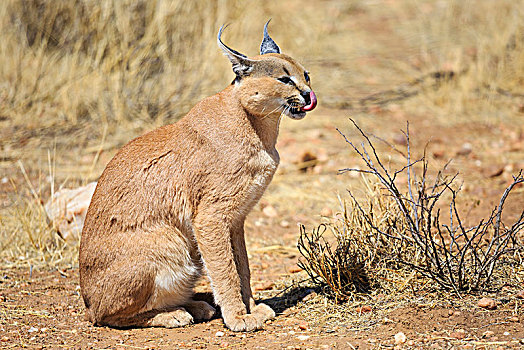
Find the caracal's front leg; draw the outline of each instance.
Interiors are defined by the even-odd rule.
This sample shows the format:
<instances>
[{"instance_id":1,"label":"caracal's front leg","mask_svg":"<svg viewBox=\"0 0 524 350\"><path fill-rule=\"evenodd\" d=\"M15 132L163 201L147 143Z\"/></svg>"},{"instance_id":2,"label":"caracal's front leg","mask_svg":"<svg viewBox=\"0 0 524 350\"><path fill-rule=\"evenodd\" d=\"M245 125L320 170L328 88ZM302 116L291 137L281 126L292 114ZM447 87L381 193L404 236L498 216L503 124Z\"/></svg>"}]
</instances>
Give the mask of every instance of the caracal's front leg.
<instances>
[{"instance_id":1,"label":"caracal's front leg","mask_svg":"<svg viewBox=\"0 0 524 350\"><path fill-rule=\"evenodd\" d=\"M264 321L275 316L274 312L268 305L261 303L256 305L252 295L252 292L250 284L250 271L248 258L245 241L244 228L243 220L240 224L233 226L231 233L231 237L234 256L238 273L240 277L242 299L248 311L252 313L264 315L266 317Z\"/></svg>"},{"instance_id":2,"label":"caracal's front leg","mask_svg":"<svg viewBox=\"0 0 524 350\"><path fill-rule=\"evenodd\" d=\"M256 306L249 315L242 297L241 281L235 261L231 236L231 225L226 222L219 211L201 211L194 220L195 233L200 251L212 285L215 301L221 308L222 316L227 327L234 331L249 331L261 328L268 317L266 308Z\"/></svg>"},{"instance_id":3,"label":"caracal's front leg","mask_svg":"<svg viewBox=\"0 0 524 350\"><path fill-rule=\"evenodd\" d=\"M238 274L240 278L242 299L249 313L254 304L250 282L250 271L244 235L244 225L243 221L233 226L231 230L231 240L236 267Z\"/></svg>"}]
</instances>

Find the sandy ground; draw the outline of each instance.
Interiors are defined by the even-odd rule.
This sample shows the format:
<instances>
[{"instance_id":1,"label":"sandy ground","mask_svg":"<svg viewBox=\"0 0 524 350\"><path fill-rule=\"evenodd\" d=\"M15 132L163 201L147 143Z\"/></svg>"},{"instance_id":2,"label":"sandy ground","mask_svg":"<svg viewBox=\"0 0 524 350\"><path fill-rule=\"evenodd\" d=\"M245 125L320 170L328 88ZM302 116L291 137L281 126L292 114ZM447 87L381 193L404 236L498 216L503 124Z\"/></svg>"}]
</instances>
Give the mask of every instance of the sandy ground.
<instances>
[{"instance_id":1,"label":"sandy ground","mask_svg":"<svg viewBox=\"0 0 524 350\"><path fill-rule=\"evenodd\" d=\"M347 317L336 307L332 307L332 316L327 300L297 282L306 279L306 274L296 266L299 256L296 245L299 232L297 224L305 224L309 229L321 221L320 212L336 215L338 208L336 194L343 196L347 188L359 192L359 178L351 175L337 175L337 169L358 164L358 159L352 154L335 128L337 127L349 137L355 137L355 130L350 127L347 111L320 109L300 122L288 120L283 122L279 144L282 164L270 188L248 219L246 228L252 273L252 286L259 300L264 300L277 311L277 317L267 323L263 330L251 333L233 333L226 329L218 315L214 320L178 329L136 329L120 330L92 326L83 319L83 305L79 292L77 268L58 270L21 268L0 270L0 348L145 349L199 348L220 349L321 349L338 348L343 349L400 348L519 348L524 346L524 327L523 300L516 297L513 291L503 289L492 296L499 304L494 311L477 307L479 296L467 297L463 300L426 294L403 297L395 302L380 293L369 297L375 306L369 313L356 308L346 308ZM434 170L453 157L451 171L460 170L460 180L464 182L464 203L478 202L478 206L472 207L468 219L473 221L484 215L498 202L498 198L511 179L512 171L524 166L522 159L524 132L502 122L490 125L439 125L417 116L410 118L410 130L414 149L421 149L430 138L428 153ZM400 130L405 128L406 117L394 106L373 115L356 117L362 128L401 148ZM524 205L523 187L520 187L508 202L505 220L513 220ZM296 170L308 151L318 159L317 165L304 172ZM202 298L210 299L208 282L204 278L197 289ZM401 331L406 337L405 342L395 345L395 337ZM376 298L388 299L383 310ZM325 313L320 317L310 310L318 309ZM471 151L463 152L465 142ZM387 151L389 146L381 145L380 149Z\"/></svg>"}]
</instances>

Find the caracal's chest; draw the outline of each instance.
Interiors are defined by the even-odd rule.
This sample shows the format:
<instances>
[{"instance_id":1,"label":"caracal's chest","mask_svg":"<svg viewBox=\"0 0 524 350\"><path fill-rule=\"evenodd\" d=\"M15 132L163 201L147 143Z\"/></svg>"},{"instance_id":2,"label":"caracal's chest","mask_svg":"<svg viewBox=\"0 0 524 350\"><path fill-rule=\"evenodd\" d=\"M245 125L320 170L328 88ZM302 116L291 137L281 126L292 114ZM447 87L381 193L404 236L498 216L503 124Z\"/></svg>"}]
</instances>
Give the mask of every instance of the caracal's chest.
<instances>
[{"instance_id":1,"label":"caracal's chest","mask_svg":"<svg viewBox=\"0 0 524 350\"><path fill-rule=\"evenodd\" d=\"M240 207L240 215L246 216L249 212L262 196L271 181L279 163L279 156L276 150L269 152L265 150L261 150L251 157L250 157L245 166L245 171L246 179L242 197L242 204Z\"/></svg>"}]
</instances>

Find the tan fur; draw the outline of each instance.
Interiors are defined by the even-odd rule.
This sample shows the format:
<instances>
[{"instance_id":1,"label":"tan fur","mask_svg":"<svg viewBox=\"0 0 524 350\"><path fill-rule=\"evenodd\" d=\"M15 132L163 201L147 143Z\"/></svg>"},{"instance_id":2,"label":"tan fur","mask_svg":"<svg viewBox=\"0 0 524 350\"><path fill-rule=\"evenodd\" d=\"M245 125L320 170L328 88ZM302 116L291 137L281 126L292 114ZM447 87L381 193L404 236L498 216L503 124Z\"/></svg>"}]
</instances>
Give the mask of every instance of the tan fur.
<instances>
[{"instance_id":1,"label":"tan fur","mask_svg":"<svg viewBox=\"0 0 524 350\"><path fill-rule=\"evenodd\" d=\"M250 58L252 65L250 73L215 95L202 100L179 122L159 128L133 140L123 147L109 163L100 178L88 211L82 235L79 258L81 291L86 307L87 318L95 324L119 327L144 327L151 326L176 327L190 324L194 319L210 319L215 311L208 303L191 300L192 288L204 269L210 278L216 303L221 309L224 321L228 328L237 331L259 329L265 320L274 316L274 312L265 304L255 305L250 286L250 275L244 237L244 220L270 183L279 163L279 156L275 147L281 115L286 114L296 119L303 118L291 114L285 101L290 95L302 105L306 104L298 91L310 91L309 83L305 81L303 67L288 56L272 53ZM276 80L284 75L283 66L295 78L296 87Z\"/></svg>"}]
</instances>

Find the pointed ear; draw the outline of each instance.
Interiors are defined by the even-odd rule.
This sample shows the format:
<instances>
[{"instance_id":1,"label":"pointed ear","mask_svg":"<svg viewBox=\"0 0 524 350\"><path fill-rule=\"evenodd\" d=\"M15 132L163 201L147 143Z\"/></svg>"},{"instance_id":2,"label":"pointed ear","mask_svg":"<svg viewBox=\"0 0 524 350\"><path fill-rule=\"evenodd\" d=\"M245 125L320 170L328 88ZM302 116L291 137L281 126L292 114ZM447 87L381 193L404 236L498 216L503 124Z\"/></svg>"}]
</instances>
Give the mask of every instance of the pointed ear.
<instances>
[{"instance_id":1,"label":"pointed ear","mask_svg":"<svg viewBox=\"0 0 524 350\"><path fill-rule=\"evenodd\" d=\"M263 38L263 40L260 47L260 53L261 55L269 53L276 53L280 54L280 49L276 43L274 41L269 35L267 29L268 25L271 20L272 19L268 20L264 27Z\"/></svg>"},{"instance_id":2,"label":"pointed ear","mask_svg":"<svg viewBox=\"0 0 524 350\"><path fill-rule=\"evenodd\" d=\"M248 58L244 55L235 50L231 49L222 42L221 37L222 31L228 26L222 26L218 32L217 43L222 50L225 56L229 59L232 64L233 71L237 76L241 77L246 76L250 74L256 61Z\"/></svg>"}]
</instances>

